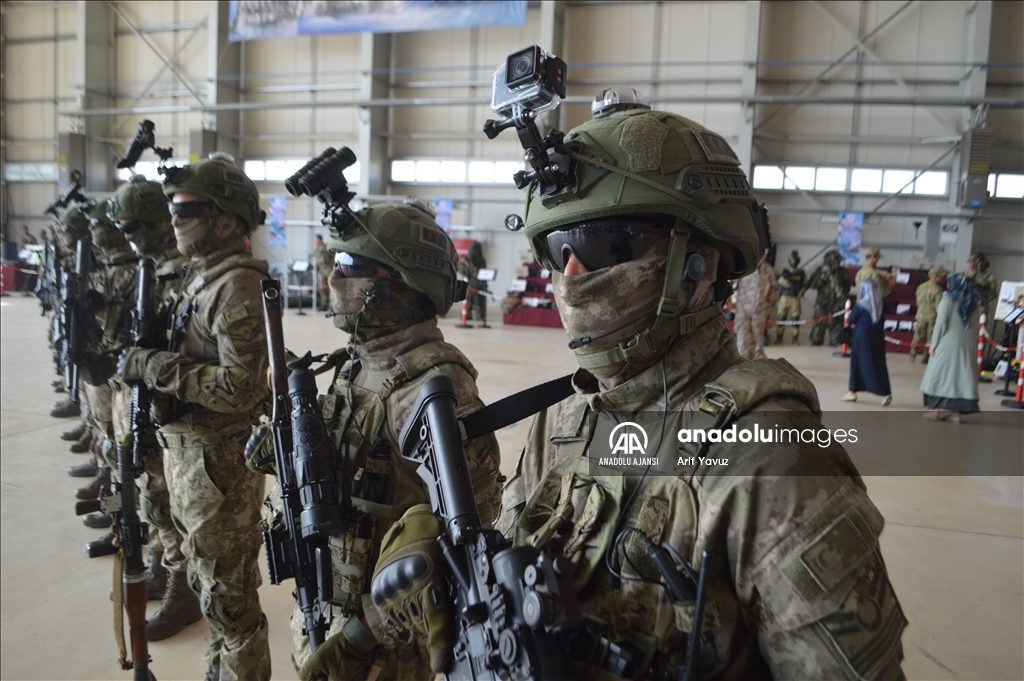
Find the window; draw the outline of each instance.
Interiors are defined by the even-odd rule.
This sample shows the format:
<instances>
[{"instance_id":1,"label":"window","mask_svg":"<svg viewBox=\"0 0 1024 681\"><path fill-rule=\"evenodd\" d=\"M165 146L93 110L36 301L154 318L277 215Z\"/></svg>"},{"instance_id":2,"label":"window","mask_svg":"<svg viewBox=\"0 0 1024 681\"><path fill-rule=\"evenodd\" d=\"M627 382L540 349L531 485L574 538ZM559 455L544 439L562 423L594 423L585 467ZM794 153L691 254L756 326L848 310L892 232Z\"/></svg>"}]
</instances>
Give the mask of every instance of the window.
<instances>
[{"instance_id":1,"label":"window","mask_svg":"<svg viewBox=\"0 0 1024 681\"><path fill-rule=\"evenodd\" d=\"M1019 199L1024 198L1024 175L1012 174L999 174L996 185L996 191L994 196L998 198L1010 198Z\"/></svg>"},{"instance_id":2,"label":"window","mask_svg":"<svg viewBox=\"0 0 1024 681\"><path fill-rule=\"evenodd\" d=\"M523 169L523 164L519 162L496 162L494 165L494 182L512 184L513 182L513 175L518 171Z\"/></svg>"},{"instance_id":3,"label":"window","mask_svg":"<svg viewBox=\"0 0 1024 681\"><path fill-rule=\"evenodd\" d=\"M753 189L782 189L784 177L782 169L777 166L755 166L753 176Z\"/></svg>"},{"instance_id":4,"label":"window","mask_svg":"<svg viewBox=\"0 0 1024 681\"><path fill-rule=\"evenodd\" d=\"M884 173L882 191L885 193L892 194L898 192L912 194L914 183L913 184L914 172L909 170L886 170Z\"/></svg>"},{"instance_id":5,"label":"window","mask_svg":"<svg viewBox=\"0 0 1024 681\"><path fill-rule=\"evenodd\" d=\"M412 182L416 181L416 161L392 161L391 179L395 182Z\"/></svg>"},{"instance_id":6,"label":"window","mask_svg":"<svg viewBox=\"0 0 1024 681\"><path fill-rule=\"evenodd\" d=\"M790 166L785 169L785 174L784 189L789 189L810 190L814 189L815 175L815 168L811 167L804 167Z\"/></svg>"},{"instance_id":7,"label":"window","mask_svg":"<svg viewBox=\"0 0 1024 681\"><path fill-rule=\"evenodd\" d=\"M422 160L416 162L416 182L423 183L435 183L440 181L440 161Z\"/></svg>"},{"instance_id":8,"label":"window","mask_svg":"<svg viewBox=\"0 0 1024 681\"><path fill-rule=\"evenodd\" d=\"M996 184L997 176L994 172L988 175L988 181L987 190L990 197L994 197L996 194Z\"/></svg>"},{"instance_id":9,"label":"window","mask_svg":"<svg viewBox=\"0 0 1024 681\"><path fill-rule=\"evenodd\" d=\"M914 194L927 195L945 195L947 190L947 173L943 171L929 171L923 173L916 179L914 189Z\"/></svg>"},{"instance_id":10,"label":"window","mask_svg":"<svg viewBox=\"0 0 1024 681\"><path fill-rule=\"evenodd\" d=\"M11 182L52 182L57 180L57 168L55 163L30 163L9 163L5 165L4 176L6 181Z\"/></svg>"},{"instance_id":11,"label":"window","mask_svg":"<svg viewBox=\"0 0 1024 681\"><path fill-rule=\"evenodd\" d=\"M819 191L846 191L847 168L817 168L815 184L815 189Z\"/></svg>"},{"instance_id":12,"label":"window","mask_svg":"<svg viewBox=\"0 0 1024 681\"><path fill-rule=\"evenodd\" d=\"M442 161L440 165L441 182L448 182L461 183L466 181L466 163L463 161Z\"/></svg>"},{"instance_id":13,"label":"window","mask_svg":"<svg viewBox=\"0 0 1024 681\"><path fill-rule=\"evenodd\" d=\"M265 162L265 180L273 182L282 182L290 176L287 165L287 161L283 160L269 160Z\"/></svg>"},{"instance_id":14,"label":"window","mask_svg":"<svg viewBox=\"0 0 1024 681\"><path fill-rule=\"evenodd\" d=\"M494 163L489 161L472 161L469 163L468 180L472 183L494 183Z\"/></svg>"},{"instance_id":15,"label":"window","mask_svg":"<svg viewBox=\"0 0 1024 681\"><path fill-rule=\"evenodd\" d=\"M244 161L243 171L248 178L255 182L260 182L265 180L265 162L261 160Z\"/></svg>"},{"instance_id":16,"label":"window","mask_svg":"<svg viewBox=\"0 0 1024 681\"><path fill-rule=\"evenodd\" d=\"M877 193L881 192L883 171L879 169L856 168L852 170L850 190L854 192L860 192Z\"/></svg>"}]
</instances>

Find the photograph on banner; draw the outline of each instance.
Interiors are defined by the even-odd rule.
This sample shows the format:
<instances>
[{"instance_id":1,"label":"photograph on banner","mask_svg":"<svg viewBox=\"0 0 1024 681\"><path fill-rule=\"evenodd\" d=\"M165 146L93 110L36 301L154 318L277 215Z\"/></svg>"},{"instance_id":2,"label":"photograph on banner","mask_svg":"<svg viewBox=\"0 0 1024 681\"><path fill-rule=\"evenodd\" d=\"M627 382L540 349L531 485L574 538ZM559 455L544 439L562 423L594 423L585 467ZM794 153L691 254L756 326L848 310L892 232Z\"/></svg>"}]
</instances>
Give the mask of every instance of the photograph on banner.
<instances>
[{"instance_id":1,"label":"photograph on banner","mask_svg":"<svg viewBox=\"0 0 1024 681\"><path fill-rule=\"evenodd\" d=\"M837 247L843 259L843 265L855 265L860 264L859 255L861 244L864 212L844 211L839 213L839 221Z\"/></svg>"},{"instance_id":2,"label":"photograph on banner","mask_svg":"<svg viewBox=\"0 0 1024 681\"><path fill-rule=\"evenodd\" d=\"M229 40L233 42L263 38L340 33L385 33L434 30L494 25L525 25L527 2L523 0L502 0L451 2L427 2L412 0L359 0L339 3L302 0L287 2L261 2L246 0L232 0L229 5Z\"/></svg>"},{"instance_id":3,"label":"photograph on banner","mask_svg":"<svg viewBox=\"0 0 1024 681\"><path fill-rule=\"evenodd\" d=\"M433 204L436 211L435 221L442 229L449 229L451 226L451 222L453 206L453 201L450 199L434 199Z\"/></svg>"},{"instance_id":4,"label":"photograph on banner","mask_svg":"<svg viewBox=\"0 0 1024 681\"><path fill-rule=\"evenodd\" d=\"M282 195L268 196L269 204L267 222L269 230L269 247L287 248L286 221L287 197Z\"/></svg>"}]
</instances>

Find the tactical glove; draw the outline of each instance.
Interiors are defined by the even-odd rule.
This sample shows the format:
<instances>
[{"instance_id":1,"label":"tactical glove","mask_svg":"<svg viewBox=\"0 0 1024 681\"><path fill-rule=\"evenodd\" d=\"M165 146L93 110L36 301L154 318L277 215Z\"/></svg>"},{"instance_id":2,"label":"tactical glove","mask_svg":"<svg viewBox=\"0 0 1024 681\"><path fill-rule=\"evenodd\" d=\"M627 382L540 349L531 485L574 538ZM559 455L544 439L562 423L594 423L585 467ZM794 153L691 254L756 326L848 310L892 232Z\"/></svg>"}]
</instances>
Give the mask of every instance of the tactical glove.
<instances>
[{"instance_id":1,"label":"tactical glove","mask_svg":"<svg viewBox=\"0 0 1024 681\"><path fill-rule=\"evenodd\" d=\"M312 652L309 658L299 671L300 681L319 681L321 674L325 674L330 681L352 679L371 662L377 642L373 634L354 615L346 623L342 631L329 638Z\"/></svg>"},{"instance_id":2,"label":"tactical glove","mask_svg":"<svg viewBox=\"0 0 1024 681\"><path fill-rule=\"evenodd\" d=\"M245 447L244 454L246 465L249 469L262 474L275 476L277 474L271 425L265 423L255 427Z\"/></svg>"},{"instance_id":3,"label":"tactical glove","mask_svg":"<svg viewBox=\"0 0 1024 681\"><path fill-rule=\"evenodd\" d=\"M450 601L445 579L447 568L437 540L443 529L441 520L431 512L429 505L421 504L412 507L389 529L382 540L381 551L372 580L371 596L383 619L399 632L411 631L418 635L427 637L431 668L436 673L443 672L448 666L452 653L453 640L451 628Z\"/></svg>"}]
</instances>

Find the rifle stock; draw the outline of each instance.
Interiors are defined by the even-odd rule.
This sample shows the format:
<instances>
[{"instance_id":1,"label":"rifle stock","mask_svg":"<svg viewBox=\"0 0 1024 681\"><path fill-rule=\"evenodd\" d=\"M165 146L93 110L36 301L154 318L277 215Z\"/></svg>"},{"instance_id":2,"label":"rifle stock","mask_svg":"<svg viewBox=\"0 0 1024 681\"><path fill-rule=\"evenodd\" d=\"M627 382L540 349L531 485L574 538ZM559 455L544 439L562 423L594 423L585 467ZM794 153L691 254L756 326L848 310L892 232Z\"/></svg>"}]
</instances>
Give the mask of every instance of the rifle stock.
<instances>
[{"instance_id":1,"label":"rifle stock","mask_svg":"<svg viewBox=\"0 0 1024 681\"><path fill-rule=\"evenodd\" d=\"M571 635L579 628L581 617L571 581L573 567L567 559L543 553L532 547L510 547L499 531L482 527L456 416L457 399L454 382L447 376L434 376L425 382L400 438L402 457L419 464L418 472L429 490L434 511L445 522L446 532L438 539L452 575L450 586L455 603L455 645L452 665L445 673L445 679L479 681L568 679L572 674L567 653Z\"/></svg>"}]
</instances>

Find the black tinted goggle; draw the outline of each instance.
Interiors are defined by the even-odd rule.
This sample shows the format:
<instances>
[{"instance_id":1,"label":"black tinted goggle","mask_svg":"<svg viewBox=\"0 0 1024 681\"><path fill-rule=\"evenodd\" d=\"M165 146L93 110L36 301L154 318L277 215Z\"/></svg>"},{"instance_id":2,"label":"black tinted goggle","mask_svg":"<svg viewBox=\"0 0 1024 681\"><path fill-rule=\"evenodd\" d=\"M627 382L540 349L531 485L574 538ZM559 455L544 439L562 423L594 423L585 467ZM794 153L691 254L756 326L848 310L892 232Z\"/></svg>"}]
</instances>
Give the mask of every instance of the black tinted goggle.
<instances>
[{"instance_id":1,"label":"black tinted goggle","mask_svg":"<svg viewBox=\"0 0 1024 681\"><path fill-rule=\"evenodd\" d=\"M142 228L142 223L136 220L131 221L121 222L114 222L117 227L123 234L128 235L134 234Z\"/></svg>"},{"instance_id":2,"label":"black tinted goggle","mask_svg":"<svg viewBox=\"0 0 1024 681\"><path fill-rule=\"evenodd\" d=\"M390 272L390 268L376 260L366 257L346 252L339 252L335 254L334 267L341 275L347 278L374 278L378 277L378 268L382 268Z\"/></svg>"},{"instance_id":3,"label":"black tinted goggle","mask_svg":"<svg viewBox=\"0 0 1024 681\"><path fill-rule=\"evenodd\" d=\"M545 236L545 247L553 269L559 272L564 272L569 256L573 255L589 272L635 260L646 254L656 241L671 230L674 220L670 218L662 220L613 220L585 223L563 230L554 231Z\"/></svg>"},{"instance_id":4,"label":"black tinted goggle","mask_svg":"<svg viewBox=\"0 0 1024 681\"><path fill-rule=\"evenodd\" d=\"M173 202L169 204L170 212L174 215L184 219L188 219L207 216L212 216L214 204L208 201L189 201L187 202Z\"/></svg>"}]
</instances>

